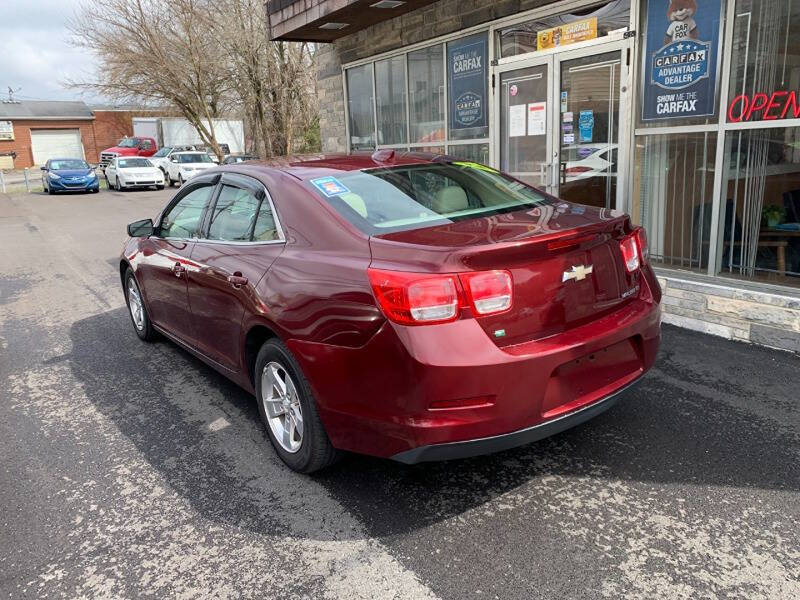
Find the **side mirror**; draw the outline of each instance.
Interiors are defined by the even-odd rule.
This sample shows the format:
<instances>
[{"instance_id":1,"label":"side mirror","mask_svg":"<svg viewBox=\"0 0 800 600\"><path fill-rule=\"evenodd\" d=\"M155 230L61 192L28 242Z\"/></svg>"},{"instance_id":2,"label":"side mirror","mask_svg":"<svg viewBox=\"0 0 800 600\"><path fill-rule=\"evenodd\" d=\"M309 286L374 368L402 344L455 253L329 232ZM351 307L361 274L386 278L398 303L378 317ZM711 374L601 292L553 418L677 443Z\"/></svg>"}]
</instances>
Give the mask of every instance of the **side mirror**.
<instances>
[{"instance_id":1,"label":"side mirror","mask_svg":"<svg viewBox=\"0 0 800 600\"><path fill-rule=\"evenodd\" d=\"M152 219L143 219L129 224L127 227L127 232L130 237L147 237L153 235L154 231L154 227Z\"/></svg>"},{"instance_id":2,"label":"side mirror","mask_svg":"<svg viewBox=\"0 0 800 600\"><path fill-rule=\"evenodd\" d=\"M41 168L39 168L43 171L46 171L47 169L47 167L45 166L41 166Z\"/></svg>"},{"instance_id":3,"label":"side mirror","mask_svg":"<svg viewBox=\"0 0 800 600\"><path fill-rule=\"evenodd\" d=\"M173 163L177 163L177 158L173 156L169 158L169 161Z\"/></svg>"}]
</instances>

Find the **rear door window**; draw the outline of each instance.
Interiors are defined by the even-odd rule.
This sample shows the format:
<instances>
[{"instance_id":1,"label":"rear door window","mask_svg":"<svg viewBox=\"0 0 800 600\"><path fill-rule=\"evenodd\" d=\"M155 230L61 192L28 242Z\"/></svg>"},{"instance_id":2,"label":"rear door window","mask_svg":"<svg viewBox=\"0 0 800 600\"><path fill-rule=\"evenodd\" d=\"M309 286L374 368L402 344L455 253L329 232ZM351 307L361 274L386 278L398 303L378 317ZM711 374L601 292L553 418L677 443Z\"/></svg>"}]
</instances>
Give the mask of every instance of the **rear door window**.
<instances>
[{"instance_id":1,"label":"rear door window","mask_svg":"<svg viewBox=\"0 0 800 600\"><path fill-rule=\"evenodd\" d=\"M215 206L212 212L207 239L238 242L245 241L253 241L253 232L261 202L250 190L223 184Z\"/></svg>"}]
</instances>

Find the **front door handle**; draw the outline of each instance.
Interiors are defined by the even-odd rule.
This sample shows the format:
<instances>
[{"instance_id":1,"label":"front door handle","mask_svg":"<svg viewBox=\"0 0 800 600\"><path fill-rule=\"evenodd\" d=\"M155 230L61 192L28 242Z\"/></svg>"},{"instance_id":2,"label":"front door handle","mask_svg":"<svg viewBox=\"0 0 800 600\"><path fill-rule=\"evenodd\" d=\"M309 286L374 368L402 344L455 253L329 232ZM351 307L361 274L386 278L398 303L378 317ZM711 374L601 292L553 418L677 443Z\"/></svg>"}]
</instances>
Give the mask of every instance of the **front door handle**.
<instances>
[{"instance_id":1,"label":"front door handle","mask_svg":"<svg viewBox=\"0 0 800 600\"><path fill-rule=\"evenodd\" d=\"M176 277L180 278L186 271L185 267L181 264L181 263L178 262L174 263L172 267L172 271L175 275Z\"/></svg>"},{"instance_id":2,"label":"front door handle","mask_svg":"<svg viewBox=\"0 0 800 600\"><path fill-rule=\"evenodd\" d=\"M248 283L248 278L243 276L240 274L235 274L227 277L228 282L232 284L236 288L240 288Z\"/></svg>"}]
</instances>

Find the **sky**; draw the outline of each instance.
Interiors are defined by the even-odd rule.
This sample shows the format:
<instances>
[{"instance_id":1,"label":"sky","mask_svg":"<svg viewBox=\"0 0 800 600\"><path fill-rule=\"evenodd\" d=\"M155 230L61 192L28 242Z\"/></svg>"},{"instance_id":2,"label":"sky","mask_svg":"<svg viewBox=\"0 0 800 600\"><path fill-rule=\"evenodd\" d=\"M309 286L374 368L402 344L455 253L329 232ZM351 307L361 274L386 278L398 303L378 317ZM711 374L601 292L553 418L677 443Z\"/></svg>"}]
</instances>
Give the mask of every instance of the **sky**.
<instances>
[{"instance_id":1,"label":"sky","mask_svg":"<svg viewBox=\"0 0 800 600\"><path fill-rule=\"evenodd\" d=\"M0 0L0 98L8 98L7 87L22 88L17 94L17 99L58 100L83 100L94 103L100 99L82 95L80 91L67 88L63 82L68 79L86 79L96 70L98 63L94 56L69 44L70 33L67 29L67 21L84 0Z\"/></svg>"}]
</instances>

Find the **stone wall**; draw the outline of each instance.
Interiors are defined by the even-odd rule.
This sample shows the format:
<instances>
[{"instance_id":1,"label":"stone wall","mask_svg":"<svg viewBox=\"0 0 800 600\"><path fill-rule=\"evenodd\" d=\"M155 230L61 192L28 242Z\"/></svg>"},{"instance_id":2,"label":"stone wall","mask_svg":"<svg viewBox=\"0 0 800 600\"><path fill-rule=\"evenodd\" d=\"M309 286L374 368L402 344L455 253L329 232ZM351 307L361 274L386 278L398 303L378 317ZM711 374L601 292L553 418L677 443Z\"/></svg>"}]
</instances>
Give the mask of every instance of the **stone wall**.
<instances>
[{"instance_id":1,"label":"stone wall","mask_svg":"<svg viewBox=\"0 0 800 600\"><path fill-rule=\"evenodd\" d=\"M432 5L375 25L331 43L319 45L317 68L318 92L320 96L320 122L323 152L343 152L347 150L345 135L345 120L341 64L347 63L458 31L503 17L552 3L553 0L500 0L496 2L488 2L484 0L441 0Z\"/></svg>"},{"instance_id":2,"label":"stone wall","mask_svg":"<svg viewBox=\"0 0 800 600\"><path fill-rule=\"evenodd\" d=\"M800 297L749 289L738 289L716 283L685 279L659 270L658 277L664 292L662 302L663 322L731 339L758 344L800 353Z\"/></svg>"}]
</instances>

